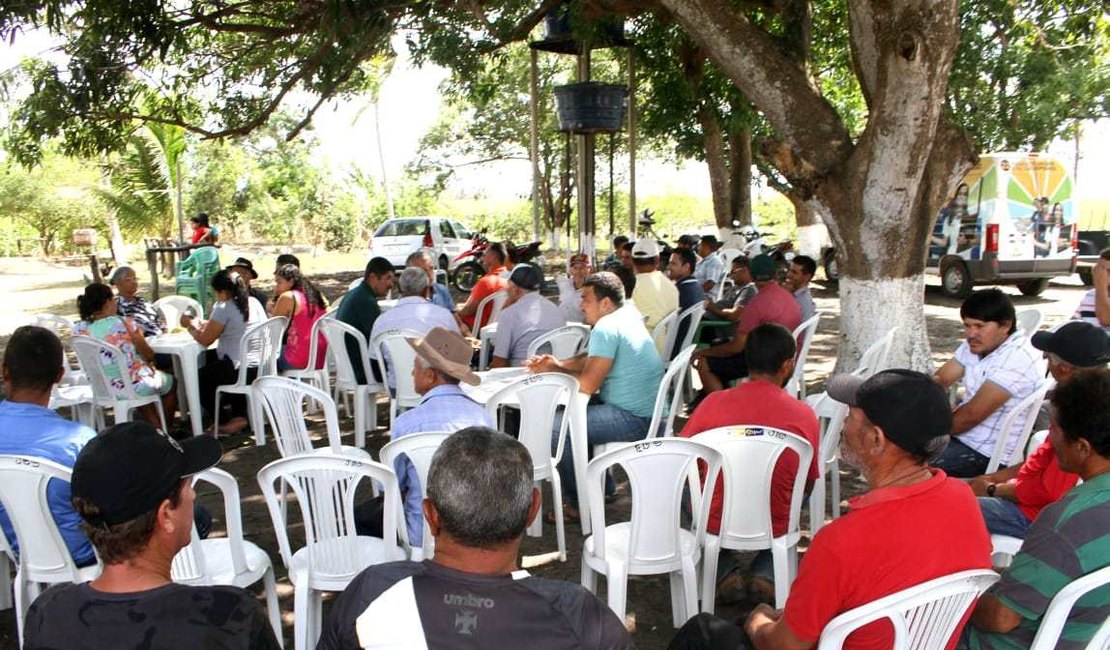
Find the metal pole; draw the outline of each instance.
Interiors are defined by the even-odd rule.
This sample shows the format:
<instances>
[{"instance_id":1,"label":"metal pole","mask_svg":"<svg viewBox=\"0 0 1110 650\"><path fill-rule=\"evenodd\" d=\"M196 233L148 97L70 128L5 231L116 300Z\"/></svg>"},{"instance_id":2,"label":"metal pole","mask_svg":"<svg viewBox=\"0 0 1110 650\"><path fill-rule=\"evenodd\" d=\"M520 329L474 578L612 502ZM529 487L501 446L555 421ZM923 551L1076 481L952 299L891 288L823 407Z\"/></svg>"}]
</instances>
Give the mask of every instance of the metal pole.
<instances>
[{"instance_id":1,"label":"metal pole","mask_svg":"<svg viewBox=\"0 0 1110 650\"><path fill-rule=\"evenodd\" d=\"M538 51L531 48L530 93L530 154L532 169L532 196L533 240L541 240L540 209L540 190L538 152Z\"/></svg>"},{"instance_id":2,"label":"metal pole","mask_svg":"<svg viewBox=\"0 0 1110 650\"><path fill-rule=\"evenodd\" d=\"M176 190L176 206L177 218L179 229L179 241L185 243L185 234L183 216L182 193L182 181L180 156L175 162Z\"/></svg>"},{"instance_id":3,"label":"metal pole","mask_svg":"<svg viewBox=\"0 0 1110 650\"><path fill-rule=\"evenodd\" d=\"M629 178L629 235L635 238L637 230L636 172L637 117L635 63L634 48L628 47L628 71L629 81L628 116Z\"/></svg>"}]
</instances>

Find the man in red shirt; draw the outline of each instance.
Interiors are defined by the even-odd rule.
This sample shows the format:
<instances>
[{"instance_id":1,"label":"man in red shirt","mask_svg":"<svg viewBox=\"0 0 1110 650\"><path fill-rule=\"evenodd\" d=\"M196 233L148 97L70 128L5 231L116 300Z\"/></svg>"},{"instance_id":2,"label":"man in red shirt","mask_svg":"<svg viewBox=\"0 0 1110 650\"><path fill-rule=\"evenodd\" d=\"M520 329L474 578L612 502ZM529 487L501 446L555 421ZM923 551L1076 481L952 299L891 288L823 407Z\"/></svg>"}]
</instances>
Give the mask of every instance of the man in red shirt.
<instances>
[{"instance_id":1,"label":"man in red shirt","mask_svg":"<svg viewBox=\"0 0 1110 650\"><path fill-rule=\"evenodd\" d=\"M840 444L842 459L860 470L872 490L849 501L849 512L818 531L805 555L783 612L760 604L748 618L745 627L755 649L814 648L825 625L839 614L917 584L963 570L990 568L991 542L968 485L926 465L947 443L953 420L945 391L927 375L899 368L878 373L865 381L850 375L835 375L826 386L829 396L850 405ZM843 648L851 650L892 648L892 629L888 620L870 624L849 636ZM958 639L958 630L949 644L950 648Z\"/></svg>"},{"instance_id":2,"label":"man in red shirt","mask_svg":"<svg viewBox=\"0 0 1110 650\"><path fill-rule=\"evenodd\" d=\"M1059 466L1053 446L1046 440L1021 464L973 478L969 484L976 495L989 532L1024 539L1029 527L1043 508L1055 502L1077 484L1078 474L1063 471ZM1110 339L1101 328L1082 321L1070 321L1053 332L1043 331L1035 333L1032 338L1032 345L1043 352L1049 363L1049 371L1059 386L1067 383L1078 373L1089 369L1104 368L1110 355Z\"/></svg>"},{"instance_id":3,"label":"man in red shirt","mask_svg":"<svg viewBox=\"0 0 1110 650\"><path fill-rule=\"evenodd\" d=\"M475 324L477 308L483 299L496 292L506 289L508 281L500 276L505 270L506 253L503 245L497 241L487 247L482 256L482 265L486 270L486 274L478 280L465 304L458 311L458 315L471 330L474 336L478 336L481 327L488 323L488 312L481 323Z\"/></svg>"},{"instance_id":4,"label":"man in red shirt","mask_svg":"<svg viewBox=\"0 0 1110 650\"><path fill-rule=\"evenodd\" d=\"M780 325L768 323L752 329L744 353L749 371L749 380L733 388L712 393L696 409L680 435L688 437L716 427L735 425L756 425L773 427L787 431L808 441L816 452L808 470L806 485L807 493L818 476L818 459L819 427L817 418L812 408L785 391L782 387L794 371L795 343L791 332ZM772 476L771 503L773 534L779 536L786 532L794 478L799 458L790 450L779 459ZM763 549L754 559L751 566L753 591L773 594L773 566L771 552ZM718 591L722 603L728 602L727 588L737 585L739 568L732 553L723 554L718 567ZM713 495L707 528L710 533L717 534L720 526L725 481L719 480Z\"/></svg>"},{"instance_id":5,"label":"man in red shirt","mask_svg":"<svg viewBox=\"0 0 1110 650\"><path fill-rule=\"evenodd\" d=\"M757 255L751 260L750 273L759 292L745 308L737 327L737 332L733 339L723 344L699 350L693 356L695 367L698 371L704 392L708 394L721 389L730 381L748 376L748 368L743 355L749 334L758 326L767 323L776 323L792 331L801 323L801 310L793 295L772 279L776 268L774 262L768 255Z\"/></svg>"}]
</instances>

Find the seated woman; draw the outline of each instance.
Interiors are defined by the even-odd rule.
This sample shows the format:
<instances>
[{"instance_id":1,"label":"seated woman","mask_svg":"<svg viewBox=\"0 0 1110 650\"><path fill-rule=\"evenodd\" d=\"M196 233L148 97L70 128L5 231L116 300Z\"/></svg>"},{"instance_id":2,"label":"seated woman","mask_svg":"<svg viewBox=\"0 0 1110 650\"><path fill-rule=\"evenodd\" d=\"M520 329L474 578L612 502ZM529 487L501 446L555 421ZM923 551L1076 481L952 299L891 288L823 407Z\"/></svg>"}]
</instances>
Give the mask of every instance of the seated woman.
<instances>
[{"instance_id":1,"label":"seated woman","mask_svg":"<svg viewBox=\"0 0 1110 650\"><path fill-rule=\"evenodd\" d=\"M312 327L326 312L326 304L321 295L312 283L304 278L299 268L292 264L285 264L275 271L275 291L268 307L269 316L286 316L289 320L281 356L278 360L278 369L282 371L292 369L303 369L308 366ZM318 341L318 351L315 370L322 368L325 360L326 343L321 335Z\"/></svg>"},{"instance_id":2,"label":"seated woman","mask_svg":"<svg viewBox=\"0 0 1110 650\"><path fill-rule=\"evenodd\" d=\"M86 286L84 293L77 298L78 309L81 319L73 328L73 334L90 336L119 348L123 354L128 377L120 377L117 366L103 366L107 383L116 390L122 391L125 379L130 382L136 394L140 396L160 395L167 422L171 422L176 408L176 394L173 390L173 376L152 367L155 354L146 341L141 330L130 317L119 317L117 304L111 288L104 284L95 283ZM163 426L155 408L152 404L137 409L140 416L157 428Z\"/></svg>"},{"instance_id":3,"label":"seated woman","mask_svg":"<svg viewBox=\"0 0 1110 650\"><path fill-rule=\"evenodd\" d=\"M205 364L198 373L201 406L213 416L213 428L223 435L232 435L242 432L249 424L246 415L246 399L244 395L227 393L221 397L221 405L226 413L214 413L216 389L222 385L235 384L238 378L238 369L241 362L248 361L240 358L240 341L248 325L263 322L265 318L264 308L257 300L249 296L247 285L237 273L221 270L212 277L211 284L217 302L212 308L210 320L200 321L188 315L182 315L181 323L198 343L206 347L218 341L216 351L208 350ZM252 380L257 373L255 367L248 370L248 380Z\"/></svg>"}]
</instances>

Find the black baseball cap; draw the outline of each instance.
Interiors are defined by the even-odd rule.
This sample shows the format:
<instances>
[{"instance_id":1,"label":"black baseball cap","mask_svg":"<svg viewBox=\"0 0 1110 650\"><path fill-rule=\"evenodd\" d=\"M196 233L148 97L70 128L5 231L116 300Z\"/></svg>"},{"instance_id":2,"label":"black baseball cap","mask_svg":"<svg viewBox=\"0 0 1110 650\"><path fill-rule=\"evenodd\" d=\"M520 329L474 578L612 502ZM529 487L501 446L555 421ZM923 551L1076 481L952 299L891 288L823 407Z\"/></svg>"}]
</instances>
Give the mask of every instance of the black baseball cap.
<instances>
[{"instance_id":1,"label":"black baseball cap","mask_svg":"<svg viewBox=\"0 0 1110 650\"><path fill-rule=\"evenodd\" d=\"M509 280L522 289L530 291L537 290L540 286L542 279L538 270L533 266L529 264L520 264L515 266L510 276Z\"/></svg>"},{"instance_id":2,"label":"black baseball cap","mask_svg":"<svg viewBox=\"0 0 1110 650\"><path fill-rule=\"evenodd\" d=\"M1110 337L1103 329L1085 321L1070 321L1053 331L1040 331L1033 334L1030 341L1034 347L1042 351L1055 354L1067 363L1080 368L1100 367L1110 361Z\"/></svg>"},{"instance_id":3,"label":"black baseball cap","mask_svg":"<svg viewBox=\"0 0 1110 650\"><path fill-rule=\"evenodd\" d=\"M180 480L216 465L222 456L222 447L215 437L204 435L178 442L147 423L135 421L114 425L89 442L80 453L73 467L71 486L72 495L94 504L101 514L94 518L85 518L93 526L110 526L124 523L153 510L172 494Z\"/></svg>"},{"instance_id":4,"label":"black baseball cap","mask_svg":"<svg viewBox=\"0 0 1110 650\"><path fill-rule=\"evenodd\" d=\"M826 387L828 395L839 402L862 409L870 421L881 428L887 438L903 449L917 456L931 458L947 447L952 427L952 413L945 390L930 377L922 373L906 369L892 369L877 373L866 379L850 374L839 374L831 377Z\"/></svg>"},{"instance_id":5,"label":"black baseball cap","mask_svg":"<svg viewBox=\"0 0 1110 650\"><path fill-rule=\"evenodd\" d=\"M252 262L248 259L243 257L239 257L231 264L226 267L226 270L231 271L237 267L245 268L250 274L252 279L258 279L258 273L254 270Z\"/></svg>"},{"instance_id":6,"label":"black baseball cap","mask_svg":"<svg viewBox=\"0 0 1110 650\"><path fill-rule=\"evenodd\" d=\"M759 254L752 258L749 267L750 273L754 280L765 281L772 279L776 269L776 265L773 259L769 256L765 254Z\"/></svg>"}]
</instances>

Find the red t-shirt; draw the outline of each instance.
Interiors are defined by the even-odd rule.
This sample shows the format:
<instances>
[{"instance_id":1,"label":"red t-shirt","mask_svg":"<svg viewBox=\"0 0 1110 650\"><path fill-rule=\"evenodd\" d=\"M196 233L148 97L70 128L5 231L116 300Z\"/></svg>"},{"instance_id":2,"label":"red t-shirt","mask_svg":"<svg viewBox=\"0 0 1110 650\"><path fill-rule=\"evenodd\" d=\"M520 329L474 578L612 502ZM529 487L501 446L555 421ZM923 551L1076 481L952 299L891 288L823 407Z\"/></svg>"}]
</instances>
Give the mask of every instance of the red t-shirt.
<instances>
[{"instance_id":1,"label":"red t-shirt","mask_svg":"<svg viewBox=\"0 0 1110 650\"><path fill-rule=\"evenodd\" d=\"M1058 500L1078 483L1079 475L1064 471L1059 467L1054 450L1047 439L1025 460L1013 482L1018 505L1023 514L1031 521L1035 520L1042 509Z\"/></svg>"},{"instance_id":2,"label":"red t-shirt","mask_svg":"<svg viewBox=\"0 0 1110 650\"><path fill-rule=\"evenodd\" d=\"M477 282L471 292L468 302L473 301L476 306L486 297L506 288L508 282L499 275L506 270L504 266L498 266L488 272ZM487 309L487 315L479 326L475 327L475 315L463 316L463 321L473 330L473 334L476 338L481 327L487 324L489 311Z\"/></svg>"},{"instance_id":3,"label":"red t-shirt","mask_svg":"<svg viewBox=\"0 0 1110 650\"><path fill-rule=\"evenodd\" d=\"M210 228L200 227L193 230L191 241L192 244L196 244L201 242L210 232Z\"/></svg>"},{"instance_id":4,"label":"red t-shirt","mask_svg":"<svg viewBox=\"0 0 1110 650\"><path fill-rule=\"evenodd\" d=\"M991 543L976 499L967 483L948 478L942 470L931 469L933 478L910 486L879 488L849 501L849 512L820 529L802 560L788 597L783 619L793 633L804 641L816 643L827 623L839 614L882 597L935 578L965 570L990 568ZM884 620L866 626L849 636L843 648L849 650L888 650L893 644L891 623ZM947 646L952 648L959 636L958 630Z\"/></svg>"},{"instance_id":5,"label":"red t-shirt","mask_svg":"<svg viewBox=\"0 0 1110 650\"><path fill-rule=\"evenodd\" d=\"M792 433L808 441L815 451L807 477L807 489L818 476L818 461L819 423L812 408L769 381L755 380L741 383L737 387L712 393L699 405L681 432L681 436L688 437L716 427L745 424L775 427ZM777 461L772 477L771 500L772 527L775 537L784 534L787 528L793 480L798 464L798 455L788 450ZM723 475L719 479L713 495L707 526L709 532L716 534L720 528L724 480Z\"/></svg>"},{"instance_id":6,"label":"red t-shirt","mask_svg":"<svg viewBox=\"0 0 1110 650\"><path fill-rule=\"evenodd\" d=\"M765 323L777 323L792 331L802 323L801 311L797 301L792 294L776 282L771 281L765 284L745 308L737 327L737 332L747 334L758 326Z\"/></svg>"}]
</instances>

